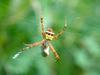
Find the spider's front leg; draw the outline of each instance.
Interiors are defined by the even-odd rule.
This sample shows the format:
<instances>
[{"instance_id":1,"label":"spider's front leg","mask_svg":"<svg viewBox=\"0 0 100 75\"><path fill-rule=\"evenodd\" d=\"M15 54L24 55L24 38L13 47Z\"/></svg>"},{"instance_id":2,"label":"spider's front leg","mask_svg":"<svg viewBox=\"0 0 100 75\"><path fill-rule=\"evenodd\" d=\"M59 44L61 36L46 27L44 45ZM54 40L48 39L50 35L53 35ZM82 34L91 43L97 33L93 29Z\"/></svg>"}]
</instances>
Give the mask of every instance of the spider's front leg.
<instances>
[{"instance_id":1,"label":"spider's front leg","mask_svg":"<svg viewBox=\"0 0 100 75\"><path fill-rule=\"evenodd\" d=\"M60 58L58 54L50 42L49 41L49 45L50 49L53 53L57 60L58 62L60 59Z\"/></svg>"},{"instance_id":2,"label":"spider's front leg","mask_svg":"<svg viewBox=\"0 0 100 75\"><path fill-rule=\"evenodd\" d=\"M41 21L42 33L43 39L45 37L44 26L43 17L41 17Z\"/></svg>"},{"instance_id":3,"label":"spider's front leg","mask_svg":"<svg viewBox=\"0 0 100 75\"><path fill-rule=\"evenodd\" d=\"M25 51L23 50L31 48L37 46L38 46L44 42L44 40L41 40L43 41L33 43L31 44L24 44L27 46L21 50L23 51Z\"/></svg>"},{"instance_id":4,"label":"spider's front leg","mask_svg":"<svg viewBox=\"0 0 100 75\"><path fill-rule=\"evenodd\" d=\"M58 39L58 37L62 35L66 29L67 28L67 24L66 21L64 27L56 36L55 34L54 39Z\"/></svg>"}]
</instances>

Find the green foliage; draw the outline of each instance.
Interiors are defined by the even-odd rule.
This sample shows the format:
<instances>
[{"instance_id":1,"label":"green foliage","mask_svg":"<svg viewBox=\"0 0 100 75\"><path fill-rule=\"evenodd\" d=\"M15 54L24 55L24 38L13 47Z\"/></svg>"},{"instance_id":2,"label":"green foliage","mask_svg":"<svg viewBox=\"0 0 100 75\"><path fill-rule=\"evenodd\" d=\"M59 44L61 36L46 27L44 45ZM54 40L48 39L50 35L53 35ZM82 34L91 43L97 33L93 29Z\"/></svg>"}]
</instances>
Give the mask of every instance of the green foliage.
<instances>
[{"instance_id":1,"label":"green foliage","mask_svg":"<svg viewBox=\"0 0 100 75\"><path fill-rule=\"evenodd\" d=\"M100 61L100 20L99 22L100 16L100 1L90 0L1 0L0 3L0 56L0 75L99 75L100 73L100 65L99 67ZM50 27L54 28L53 29L56 34L63 28L65 21L65 17L68 25L67 29L63 35L56 41L52 41L52 43L56 50L59 54L61 58L61 63L57 62L56 62L55 58L52 53L51 51L49 56L45 58L41 56L41 47L35 47L27 50L21 54L18 58L14 59L12 59L13 55L17 53L19 51L24 47L24 43L31 43L36 42L42 40L41 32L40 17L44 15L44 20L45 28Z\"/></svg>"}]
</instances>

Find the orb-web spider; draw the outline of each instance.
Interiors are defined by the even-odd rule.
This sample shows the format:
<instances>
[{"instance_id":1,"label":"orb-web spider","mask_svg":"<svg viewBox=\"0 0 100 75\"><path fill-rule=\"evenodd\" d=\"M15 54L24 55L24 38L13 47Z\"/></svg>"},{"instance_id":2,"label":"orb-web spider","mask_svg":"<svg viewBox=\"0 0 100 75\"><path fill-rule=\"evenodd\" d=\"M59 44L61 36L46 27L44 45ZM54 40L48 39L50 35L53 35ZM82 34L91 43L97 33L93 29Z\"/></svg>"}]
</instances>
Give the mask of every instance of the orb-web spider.
<instances>
[{"instance_id":1,"label":"orb-web spider","mask_svg":"<svg viewBox=\"0 0 100 75\"><path fill-rule=\"evenodd\" d=\"M42 30L42 34L43 40L39 42L31 43L33 44L24 44L26 45L25 49L24 47L20 53L19 51L18 53L14 55L13 59L15 59L21 52L22 54L22 51L25 51L23 50L27 49L37 46L42 45L42 54L44 57L49 56L49 47L50 49L53 53L57 60L61 59L60 58L58 54L50 42L51 41L58 38L59 36L63 34L63 33L67 27L67 24L65 23L64 27L56 36L55 34L51 28L48 28L47 31L44 31L44 28L43 17L41 17L41 22Z\"/></svg>"}]
</instances>

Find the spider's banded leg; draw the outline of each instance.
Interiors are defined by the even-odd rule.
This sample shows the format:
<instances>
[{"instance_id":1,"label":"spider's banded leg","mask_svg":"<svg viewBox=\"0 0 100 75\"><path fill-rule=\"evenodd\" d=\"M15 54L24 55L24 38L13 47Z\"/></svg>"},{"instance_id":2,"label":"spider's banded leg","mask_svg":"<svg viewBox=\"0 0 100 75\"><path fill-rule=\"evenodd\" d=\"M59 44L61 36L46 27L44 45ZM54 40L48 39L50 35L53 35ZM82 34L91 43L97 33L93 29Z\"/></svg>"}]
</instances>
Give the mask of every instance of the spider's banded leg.
<instances>
[{"instance_id":1,"label":"spider's banded leg","mask_svg":"<svg viewBox=\"0 0 100 75\"><path fill-rule=\"evenodd\" d=\"M42 31L42 36L44 37L45 36L44 27L43 17L41 17L41 21Z\"/></svg>"},{"instance_id":2,"label":"spider's banded leg","mask_svg":"<svg viewBox=\"0 0 100 75\"><path fill-rule=\"evenodd\" d=\"M42 32L44 32L44 28L43 17L41 17L41 20Z\"/></svg>"},{"instance_id":3,"label":"spider's banded leg","mask_svg":"<svg viewBox=\"0 0 100 75\"><path fill-rule=\"evenodd\" d=\"M23 52L21 51L17 53L11 58L15 59Z\"/></svg>"},{"instance_id":4,"label":"spider's banded leg","mask_svg":"<svg viewBox=\"0 0 100 75\"><path fill-rule=\"evenodd\" d=\"M37 46L38 46L44 42L44 40L41 40L43 41L32 43L34 44L24 44L27 46L21 50L25 51L23 50L31 48Z\"/></svg>"},{"instance_id":5,"label":"spider's banded leg","mask_svg":"<svg viewBox=\"0 0 100 75\"><path fill-rule=\"evenodd\" d=\"M26 49L30 49L29 48L37 46L43 43L44 41L43 39L42 41L31 44L24 44L28 47L23 48L22 51L19 52L15 54L12 58L15 59Z\"/></svg>"},{"instance_id":6,"label":"spider's banded leg","mask_svg":"<svg viewBox=\"0 0 100 75\"><path fill-rule=\"evenodd\" d=\"M50 49L53 53L57 60L60 60L60 58L58 54L50 42L49 41L49 45Z\"/></svg>"},{"instance_id":7,"label":"spider's banded leg","mask_svg":"<svg viewBox=\"0 0 100 75\"><path fill-rule=\"evenodd\" d=\"M65 20L65 24L63 29L56 35L53 37L56 39L63 34L67 27L67 24Z\"/></svg>"}]
</instances>

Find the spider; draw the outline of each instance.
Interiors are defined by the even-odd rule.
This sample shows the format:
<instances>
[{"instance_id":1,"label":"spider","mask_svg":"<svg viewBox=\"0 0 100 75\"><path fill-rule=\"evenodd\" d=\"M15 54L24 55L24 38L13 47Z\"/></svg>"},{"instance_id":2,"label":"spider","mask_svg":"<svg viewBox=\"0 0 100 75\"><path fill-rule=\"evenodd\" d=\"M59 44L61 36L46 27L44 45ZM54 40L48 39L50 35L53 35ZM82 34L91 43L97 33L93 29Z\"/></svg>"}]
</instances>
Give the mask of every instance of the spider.
<instances>
[{"instance_id":1,"label":"spider","mask_svg":"<svg viewBox=\"0 0 100 75\"><path fill-rule=\"evenodd\" d=\"M49 47L50 49L53 53L56 59L56 60L60 60L60 57L56 51L53 46L50 42L51 41L55 39L58 39L59 36L63 34L67 27L67 25L65 22L64 28L56 35L54 34L56 33L54 33L52 28L48 28L47 31L44 31L44 24L43 19L45 18L41 17L41 21L42 33L43 40L41 41L30 44L24 44L27 46L21 50L23 51L30 48L37 46L42 45L41 48L42 46L42 56L46 57L49 56ZM13 58L14 59L22 52L18 52Z\"/></svg>"}]
</instances>

